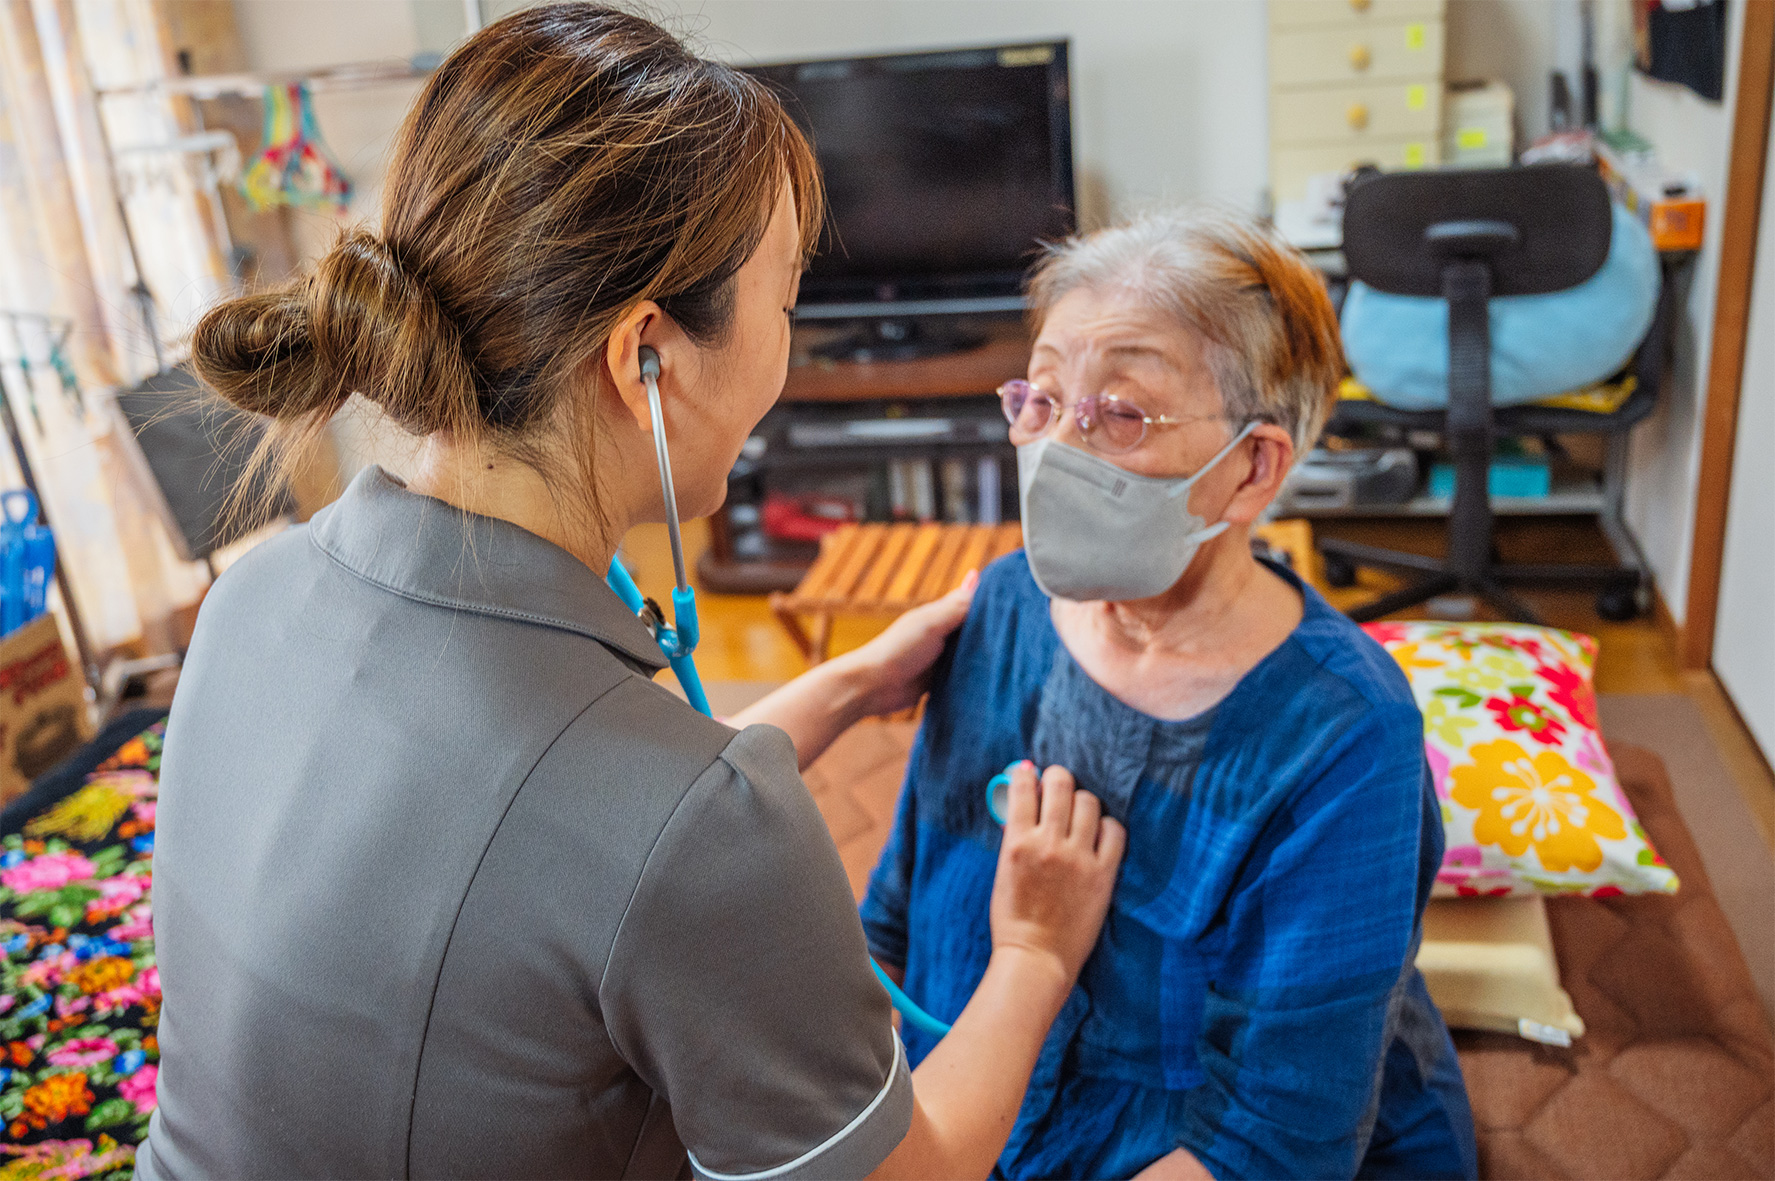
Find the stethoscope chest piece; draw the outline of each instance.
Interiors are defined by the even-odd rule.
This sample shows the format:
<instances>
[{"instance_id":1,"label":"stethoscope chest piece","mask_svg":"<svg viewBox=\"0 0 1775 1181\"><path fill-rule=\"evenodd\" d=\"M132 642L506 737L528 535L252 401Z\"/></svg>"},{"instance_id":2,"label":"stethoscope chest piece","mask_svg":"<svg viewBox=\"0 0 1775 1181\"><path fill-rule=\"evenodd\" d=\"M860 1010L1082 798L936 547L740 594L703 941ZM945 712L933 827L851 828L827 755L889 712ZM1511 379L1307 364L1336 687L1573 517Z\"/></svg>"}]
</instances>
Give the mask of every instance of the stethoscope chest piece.
<instances>
[{"instance_id":1,"label":"stethoscope chest piece","mask_svg":"<svg viewBox=\"0 0 1775 1181\"><path fill-rule=\"evenodd\" d=\"M1002 827L1007 823L1009 790L1011 784L1010 775L1018 764L1014 762L987 782L985 793L987 810L994 821Z\"/></svg>"}]
</instances>

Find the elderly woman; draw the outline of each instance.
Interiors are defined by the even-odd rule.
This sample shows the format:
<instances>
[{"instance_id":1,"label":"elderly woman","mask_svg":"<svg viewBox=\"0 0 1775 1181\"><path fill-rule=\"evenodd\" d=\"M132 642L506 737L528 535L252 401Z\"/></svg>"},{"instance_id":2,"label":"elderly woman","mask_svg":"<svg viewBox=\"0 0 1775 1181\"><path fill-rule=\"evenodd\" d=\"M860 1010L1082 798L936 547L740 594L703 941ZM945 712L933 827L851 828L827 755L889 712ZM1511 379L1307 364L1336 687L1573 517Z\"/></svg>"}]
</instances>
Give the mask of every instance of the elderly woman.
<instances>
[{"instance_id":1,"label":"elderly woman","mask_svg":"<svg viewBox=\"0 0 1775 1181\"><path fill-rule=\"evenodd\" d=\"M1075 779L1128 827L1130 844L1102 937L1048 1038L1000 1166L1006 1176L1474 1176L1471 1115L1454 1049L1414 963L1423 911L1444 844L1411 692L1391 659L1290 570L1253 557L1249 532L1321 426L1342 367L1335 318L1320 281L1300 256L1258 225L1226 215L1157 215L1060 245L1038 267L1029 290L1039 331L1027 375L1000 390L1018 456L1025 548L986 569L964 625L938 669L893 829L862 910L873 954L901 971L907 992L940 1017L960 1013L989 960L988 900L1001 833L987 783L1010 763L1033 759L1050 784ZM905 1041L915 1063L934 1043L914 1028Z\"/></svg>"}]
</instances>

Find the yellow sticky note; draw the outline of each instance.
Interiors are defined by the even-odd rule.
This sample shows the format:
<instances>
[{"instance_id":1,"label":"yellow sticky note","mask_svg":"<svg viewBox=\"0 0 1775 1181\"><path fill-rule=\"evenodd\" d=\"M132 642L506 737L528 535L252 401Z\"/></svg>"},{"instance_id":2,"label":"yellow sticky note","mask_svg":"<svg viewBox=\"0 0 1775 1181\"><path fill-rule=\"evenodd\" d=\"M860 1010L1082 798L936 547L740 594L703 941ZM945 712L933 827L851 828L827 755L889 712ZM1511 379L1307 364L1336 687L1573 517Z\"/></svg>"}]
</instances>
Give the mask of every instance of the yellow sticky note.
<instances>
[{"instance_id":1,"label":"yellow sticky note","mask_svg":"<svg viewBox=\"0 0 1775 1181\"><path fill-rule=\"evenodd\" d=\"M1425 49L1426 39L1426 26L1421 23L1414 23L1406 26L1405 33L1407 50L1419 51Z\"/></svg>"},{"instance_id":2,"label":"yellow sticky note","mask_svg":"<svg viewBox=\"0 0 1775 1181\"><path fill-rule=\"evenodd\" d=\"M1472 150L1484 148L1489 140L1484 129L1476 128L1459 129L1457 140L1459 147L1465 150Z\"/></svg>"},{"instance_id":3,"label":"yellow sticky note","mask_svg":"<svg viewBox=\"0 0 1775 1181\"><path fill-rule=\"evenodd\" d=\"M1016 67L1048 64L1052 62L1054 54L1052 46L1033 46L1003 49L998 52L998 64L1002 67Z\"/></svg>"},{"instance_id":4,"label":"yellow sticky note","mask_svg":"<svg viewBox=\"0 0 1775 1181\"><path fill-rule=\"evenodd\" d=\"M1404 164L1406 168L1416 169L1424 167L1426 155L1425 145L1421 143L1407 143L1404 148Z\"/></svg>"},{"instance_id":5,"label":"yellow sticky note","mask_svg":"<svg viewBox=\"0 0 1775 1181\"><path fill-rule=\"evenodd\" d=\"M1420 84L1407 86L1406 103L1408 110L1417 111L1425 109L1427 105L1427 86Z\"/></svg>"}]
</instances>

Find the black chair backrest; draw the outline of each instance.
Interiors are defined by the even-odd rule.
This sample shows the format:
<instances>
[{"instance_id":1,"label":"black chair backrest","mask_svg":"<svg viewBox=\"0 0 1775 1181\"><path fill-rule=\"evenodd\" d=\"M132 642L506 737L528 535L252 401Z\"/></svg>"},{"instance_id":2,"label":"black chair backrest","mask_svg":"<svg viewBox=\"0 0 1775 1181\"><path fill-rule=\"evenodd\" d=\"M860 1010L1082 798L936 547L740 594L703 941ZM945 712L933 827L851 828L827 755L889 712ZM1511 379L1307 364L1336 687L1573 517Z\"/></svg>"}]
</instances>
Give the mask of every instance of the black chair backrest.
<instances>
[{"instance_id":1,"label":"black chair backrest","mask_svg":"<svg viewBox=\"0 0 1775 1181\"><path fill-rule=\"evenodd\" d=\"M200 560L237 538L245 525L257 523L253 513L231 514L231 495L246 473L248 462L263 433L263 422L224 403L186 368L166 369L116 398L130 426L155 484L161 493L175 544L186 560ZM262 473L244 494L243 505L252 510L264 503L270 477ZM289 512L287 495L279 493L275 512Z\"/></svg>"},{"instance_id":2,"label":"black chair backrest","mask_svg":"<svg viewBox=\"0 0 1775 1181\"><path fill-rule=\"evenodd\" d=\"M1608 190L1594 169L1573 165L1540 165L1502 169L1407 172L1369 175L1353 182L1346 196L1343 251L1350 276L1378 290L1402 295L1443 296L1444 270L1451 254L1470 253L1489 264L1491 296L1543 294L1575 287L1597 273L1608 255L1611 237L1611 211Z\"/></svg>"}]
</instances>

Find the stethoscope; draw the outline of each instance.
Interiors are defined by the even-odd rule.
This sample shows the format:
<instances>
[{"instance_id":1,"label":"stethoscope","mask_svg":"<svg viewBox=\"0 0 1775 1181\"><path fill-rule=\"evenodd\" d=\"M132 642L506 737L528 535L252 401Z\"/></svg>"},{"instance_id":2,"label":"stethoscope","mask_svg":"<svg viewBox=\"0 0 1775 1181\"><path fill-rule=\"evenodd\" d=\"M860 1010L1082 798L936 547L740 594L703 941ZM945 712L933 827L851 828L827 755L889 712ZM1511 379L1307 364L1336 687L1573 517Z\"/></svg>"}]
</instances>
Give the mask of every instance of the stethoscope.
<instances>
[{"instance_id":1,"label":"stethoscope","mask_svg":"<svg viewBox=\"0 0 1775 1181\"><path fill-rule=\"evenodd\" d=\"M646 388L676 581L672 592L673 620L669 625L658 603L642 595L621 561L613 559L606 580L611 589L642 622L655 639L691 705L706 716L714 717L692 657L700 637L694 591L688 582L658 381L661 370L659 354L650 346L639 347L640 373ZM871 968L908 1024L941 1038L952 1027L932 1016L911 999L871 957ZM1008 773L995 777L992 784L1004 783L996 805L993 785L988 785L988 807L1002 825L1002 797L1009 785Z\"/></svg>"}]
</instances>

